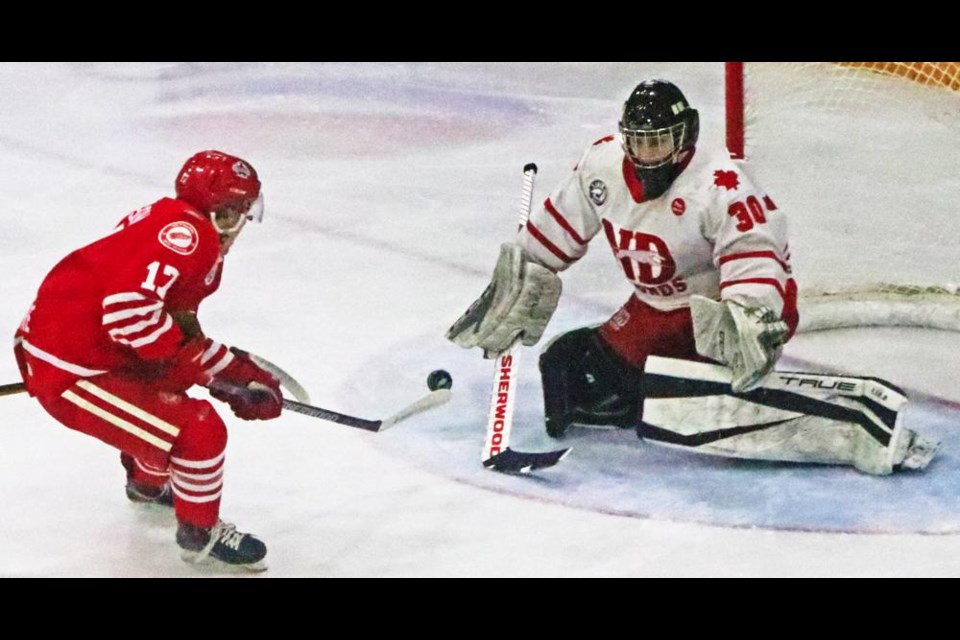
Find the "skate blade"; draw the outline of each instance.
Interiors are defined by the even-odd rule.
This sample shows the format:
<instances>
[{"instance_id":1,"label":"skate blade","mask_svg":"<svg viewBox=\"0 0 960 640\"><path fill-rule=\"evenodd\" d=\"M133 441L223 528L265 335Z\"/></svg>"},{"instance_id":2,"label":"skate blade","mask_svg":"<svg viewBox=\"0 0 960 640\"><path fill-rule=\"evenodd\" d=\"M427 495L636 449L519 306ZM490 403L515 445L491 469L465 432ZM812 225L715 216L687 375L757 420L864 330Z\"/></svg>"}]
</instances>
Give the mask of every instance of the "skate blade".
<instances>
[{"instance_id":1,"label":"skate blade","mask_svg":"<svg viewBox=\"0 0 960 640\"><path fill-rule=\"evenodd\" d=\"M199 552L185 550L181 550L181 559L185 562L197 567L213 569L220 571L261 573L267 570L268 566L264 560L260 560L256 562L247 564L230 564L209 555L201 557Z\"/></svg>"}]
</instances>

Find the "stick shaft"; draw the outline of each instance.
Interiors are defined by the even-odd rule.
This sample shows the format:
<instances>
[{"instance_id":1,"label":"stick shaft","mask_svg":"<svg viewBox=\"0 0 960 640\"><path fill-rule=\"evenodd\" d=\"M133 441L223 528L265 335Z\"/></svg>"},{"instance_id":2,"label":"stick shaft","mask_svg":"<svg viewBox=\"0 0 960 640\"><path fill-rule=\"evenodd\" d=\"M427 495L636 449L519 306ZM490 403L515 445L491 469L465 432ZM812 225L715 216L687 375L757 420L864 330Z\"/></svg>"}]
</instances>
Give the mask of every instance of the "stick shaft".
<instances>
[{"instance_id":1,"label":"stick shaft","mask_svg":"<svg viewBox=\"0 0 960 640\"><path fill-rule=\"evenodd\" d=\"M21 382L8 384L0 385L0 396L10 395L18 393L25 392L26 390L25 384Z\"/></svg>"},{"instance_id":2,"label":"stick shaft","mask_svg":"<svg viewBox=\"0 0 960 640\"><path fill-rule=\"evenodd\" d=\"M512 428L515 399L518 386L517 376L521 343L519 337L508 349L496 357L492 391L484 444L481 454L481 461L485 461L507 449L509 445ZM518 223L521 230L526 223L531 211L534 182L537 171L536 164L530 163L525 166Z\"/></svg>"}]
</instances>

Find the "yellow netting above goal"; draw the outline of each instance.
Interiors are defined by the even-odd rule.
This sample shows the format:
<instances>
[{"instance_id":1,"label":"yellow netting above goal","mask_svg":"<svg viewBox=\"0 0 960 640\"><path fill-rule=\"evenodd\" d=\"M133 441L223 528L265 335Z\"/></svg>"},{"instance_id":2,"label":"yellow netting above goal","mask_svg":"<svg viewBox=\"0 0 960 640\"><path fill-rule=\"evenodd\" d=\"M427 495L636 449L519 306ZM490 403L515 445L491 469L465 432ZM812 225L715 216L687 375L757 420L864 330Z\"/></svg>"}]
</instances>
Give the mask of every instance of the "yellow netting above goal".
<instances>
[{"instance_id":1,"label":"yellow netting above goal","mask_svg":"<svg viewBox=\"0 0 960 640\"><path fill-rule=\"evenodd\" d=\"M844 67L865 69L883 74L899 76L922 84L946 87L955 91L960 90L960 62L837 62L836 64Z\"/></svg>"}]
</instances>

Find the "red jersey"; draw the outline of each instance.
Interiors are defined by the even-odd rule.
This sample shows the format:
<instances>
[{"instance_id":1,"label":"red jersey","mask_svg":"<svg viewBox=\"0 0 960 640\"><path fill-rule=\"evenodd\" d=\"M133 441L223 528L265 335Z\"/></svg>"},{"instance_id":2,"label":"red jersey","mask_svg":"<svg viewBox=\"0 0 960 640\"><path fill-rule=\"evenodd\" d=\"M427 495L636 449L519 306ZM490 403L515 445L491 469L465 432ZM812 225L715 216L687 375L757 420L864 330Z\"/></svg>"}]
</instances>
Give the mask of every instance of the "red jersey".
<instances>
[{"instance_id":1,"label":"red jersey","mask_svg":"<svg viewBox=\"0 0 960 640\"><path fill-rule=\"evenodd\" d=\"M36 299L17 334L24 349L33 356L74 375L86 377L145 361L160 361L172 358L185 342L184 334L171 313L196 312L201 301L219 287L223 257L218 234L208 218L183 201L165 198L127 215L111 234L66 256L43 280ZM206 366L223 359L226 348L215 343L203 359Z\"/></svg>"}]
</instances>

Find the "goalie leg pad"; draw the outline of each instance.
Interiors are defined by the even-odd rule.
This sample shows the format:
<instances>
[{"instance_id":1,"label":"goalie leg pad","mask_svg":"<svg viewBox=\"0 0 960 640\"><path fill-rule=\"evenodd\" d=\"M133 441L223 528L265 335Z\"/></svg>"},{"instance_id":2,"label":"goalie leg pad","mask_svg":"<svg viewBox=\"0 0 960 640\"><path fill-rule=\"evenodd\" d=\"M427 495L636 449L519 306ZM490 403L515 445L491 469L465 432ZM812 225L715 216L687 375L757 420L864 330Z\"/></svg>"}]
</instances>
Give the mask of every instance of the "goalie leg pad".
<instances>
[{"instance_id":1,"label":"goalie leg pad","mask_svg":"<svg viewBox=\"0 0 960 640\"><path fill-rule=\"evenodd\" d=\"M785 372L774 372L762 387L748 393L734 394L730 388L731 371L723 366L653 357L648 360L643 382L644 395L643 420L637 430L639 437L658 443L689 448L702 453L741 458L834 464L849 464L866 473L885 475L900 467L918 469L926 467L939 444L902 426L902 409L908 400L899 390L880 379Z\"/></svg>"},{"instance_id":2,"label":"goalie leg pad","mask_svg":"<svg viewBox=\"0 0 960 640\"><path fill-rule=\"evenodd\" d=\"M554 438L561 438L572 424L613 426L632 429L637 425L640 402L640 371L617 357L609 346L604 343L597 327L586 327L564 333L550 342L540 356L539 364L542 380L547 433Z\"/></svg>"}]
</instances>

